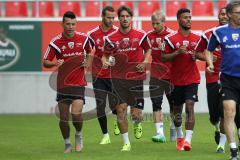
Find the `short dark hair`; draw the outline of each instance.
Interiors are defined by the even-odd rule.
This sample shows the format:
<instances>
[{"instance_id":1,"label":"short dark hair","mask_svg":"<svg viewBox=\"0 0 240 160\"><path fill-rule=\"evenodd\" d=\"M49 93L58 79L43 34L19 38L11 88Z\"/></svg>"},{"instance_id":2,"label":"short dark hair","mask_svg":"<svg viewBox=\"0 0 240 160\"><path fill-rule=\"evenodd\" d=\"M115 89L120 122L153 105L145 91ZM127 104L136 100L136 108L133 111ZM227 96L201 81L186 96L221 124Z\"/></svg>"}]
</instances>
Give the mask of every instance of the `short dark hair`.
<instances>
[{"instance_id":1,"label":"short dark hair","mask_svg":"<svg viewBox=\"0 0 240 160\"><path fill-rule=\"evenodd\" d=\"M76 17L74 13L75 12L69 11L68 11L64 13L62 21L64 22L65 18L75 19Z\"/></svg>"},{"instance_id":2,"label":"short dark hair","mask_svg":"<svg viewBox=\"0 0 240 160\"><path fill-rule=\"evenodd\" d=\"M119 7L117 13L119 18L120 17L121 12L125 10L126 11L127 11L130 16L133 17L133 11L127 6L123 5Z\"/></svg>"},{"instance_id":3,"label":"short dark hair","mask_svg":"<svg viewBox=\"0 0 240 160\"><path fill-rule=\"evenodd\" d=\"M228 3L226 7L226 13L232 13L234 7L238 5L240 6L240 2L238 1L235 1Z\"/></svg>"},{"instance_id":4,"label":"short dark hair","mask_svg":"<svg viewBox=\"0 0 240 160\"><path fill-rule=\"evenodd\" d=\"M104 17L106 15L106 11L114 12L116 10L111 6L107 6L103 8L101 15Z\"/></svg>"},{"instance_id":5,"label":"short dark hair","mask_svg":"<svg viewBox=\"0 0 240 160\"><path fill-rule=\"evenodd\" d=\"M181 14L186 13L190 13L192 12L188 9L186 8L182 8L178 10L177 13L177 19L179 19L181 15Z\"/></svg>"}]
</instances>

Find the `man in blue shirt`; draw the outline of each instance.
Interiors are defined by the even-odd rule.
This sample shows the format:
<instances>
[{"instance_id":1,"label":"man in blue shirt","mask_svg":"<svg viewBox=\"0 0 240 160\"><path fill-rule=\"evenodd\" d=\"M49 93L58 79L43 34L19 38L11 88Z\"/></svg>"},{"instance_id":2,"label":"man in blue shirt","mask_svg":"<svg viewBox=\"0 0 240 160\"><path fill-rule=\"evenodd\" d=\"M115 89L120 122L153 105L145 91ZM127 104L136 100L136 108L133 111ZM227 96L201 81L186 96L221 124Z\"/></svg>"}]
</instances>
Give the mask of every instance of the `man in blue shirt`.
<instances>
[{"instance_id":1,"label":"man in blue shirt","mask_svg":"<svg viewBox=\"0 0 240 160\"><path fill-rule=\"evenodd\" d=\"M208 63L207 71L211 73L214 69L212 58L212 53L219 44L222 52L221 73L220 79L222 87L222 92L221 90L223 100L224 112L224 127L227 137L228 141L230 145L231 156L230 160L238 160L238 150L236 145L235 136L235 127L234 120L236 113L236 106L239 107L238 103L240 99L240 4L239 0L234 2L230 2L227 6L226 11L229 18L229 23L223 26L219 26L214 30L211 38L208 45L208 51L209 51L206 55L207 65Z\"/></svg>"}]
</instances>

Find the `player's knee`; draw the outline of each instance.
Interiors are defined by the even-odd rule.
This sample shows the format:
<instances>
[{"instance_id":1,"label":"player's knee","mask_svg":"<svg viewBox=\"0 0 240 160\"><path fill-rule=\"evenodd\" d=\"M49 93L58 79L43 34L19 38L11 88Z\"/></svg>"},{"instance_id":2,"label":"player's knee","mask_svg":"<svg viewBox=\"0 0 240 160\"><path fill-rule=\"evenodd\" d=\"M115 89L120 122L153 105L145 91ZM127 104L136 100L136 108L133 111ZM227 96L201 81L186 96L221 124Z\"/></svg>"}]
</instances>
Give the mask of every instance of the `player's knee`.
<instances>
[{"instance_id":1,"label":"player's knee","mask_svg":"<svg viewBox=\"0 0 240 160\"><path fill-rule=\"evenodd\" d=\"M180 127L182 123L182 117L180 113L178 114L174 114L173 119L174 124L176 127Z\"/></svg>"}]
</instances>

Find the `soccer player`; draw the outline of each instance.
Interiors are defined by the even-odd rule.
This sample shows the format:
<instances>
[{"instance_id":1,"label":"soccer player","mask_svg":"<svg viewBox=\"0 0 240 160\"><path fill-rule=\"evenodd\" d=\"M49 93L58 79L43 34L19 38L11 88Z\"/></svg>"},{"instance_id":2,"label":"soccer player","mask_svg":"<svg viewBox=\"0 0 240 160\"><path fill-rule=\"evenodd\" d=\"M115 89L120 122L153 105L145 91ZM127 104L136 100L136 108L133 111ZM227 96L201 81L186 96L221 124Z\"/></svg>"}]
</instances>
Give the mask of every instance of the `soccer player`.
<instances>
[{"instance_id":1,"label":"soccer player","mask_svg":"<svg viewBox=\"0 0 240 160\"><path fill-rule=\"evenodd\" d=\"M107 6L103 8L102 13L102 22L99 26L88 32L88 35L93 46L94 46L95 52L93 56L92 71L93 81L93 85L96 101L97 107L97 115L98 119L103 135L103 137L100 143L101 144L107 144L111 143L108 131L107 124L107 118L105 113L106 101L107 96L108 96L109 104L110 106L114 105L112 94L108 94L113 92L112 91L112 86L110 78L110 68L102 68L102 65L101 58L104 52L103 51L104 41L103 37L114 31L118 29L117 27L113 25L115 14L114 8L110 6ZM117 126L116 125L114 132L117 136L120 132ZM115 105L114 107L109 107L113 109L114 109Z\"/></svg>"},{"instance_id":2,"label":"soccer player","mask_svg":"<svg viewBox=\"0 0 240 160\"><path fill-rule=\"evenodd\" d=\"M119 128L122 135L124 144L121 151L131 151L131 146L128 135L128 131L127 110L128 105L132 106L136 106L137 99L143 99L143 80L146 78L145 69L147 63L151 52L151 48L149 40L145 32L134 28L131 26L133 14L132 10L126 6L122 6L118 9L117 13L120 24L119 29L105 37L105 53L102 58L102 63L105 68L111 66L111 74L113 86L119 101L116 107ZM112 67L108 60L111 55L116 59L116 64Z\"/></svg>"},{"instance_id":3,"label":"soccer player","mask_svg":"<svg viewBox=\"0 0 240 160\"><path fill-rule=\"evenodd\" d=\"M174 117L174 123L176 128L177 136L176 146L177 150L181 150L190 151L192 147L191 146L191 141L195 122L194 109L194 104L198 99L197 93L198 89L198 85L200 82L200 75L195 60L195 56L193 53L195 47L200 38L200 36L191 32L191 14L189 9L182 8L178 10L177 15L177 20L179 25L179 29L176 33L170 34L165 37L165 53L161 55L163 61L167 61L172 60L171 75L171 81L174 85L174 89L172 93L173 97L174 105L173 109ZM184 102L185 104L186 119L185 122L186 135L185 140L181 126L182 122L182 116L181 116Z\"/></svg>"},{"instance_id":4,"label":"soccer player","mask_svg":"<svg viewBox=\"0 0 240 160\"><path fill-rule=\"evenodd\" d=\"M62 135L64 139L65 145L64 153L70 153L72 150L72 146L70 140L70 128L68 123L70 115L69 110L71 104L71 109L72 123L76 130L75 137L75 148L77 152L81 151L83 149L82 134L82 118L81 114L84 102L84 93L86 82L84 72L84 68L86 61L84 58L86 53L89 54L91 51L91 47L87 37L84 33L76 32L76 28L77 24L76 17L74 13L68 10L63 16L62 22L63 32L54 37L51 41L46 51L44 58L43 65L48 68L58 67L57 86L57 97L58 107L60 114L60 118L59 125ZM57 60L53 59L56 57Z\"/></svg>"},{"instance_id":5,"label":"soccer player","mask_svg":"<svg viewBox=\"0 0 240 160\"><path fill-rule=\"evenodd\" d=\"M163 118L162 108L163 94L165 93L168 100L169 105L170 109L170 115L172 119L173 111L173 102L171 96L172 86L170 83L170 76L171 62L163 63L161 60L161 56L163 48L163 41L165 36L169 34L175 32L169 28L165 26L165 16L162 12L158 11L156 11L152 14L151 18L153 29L153 30L148 32L148 36L151 43L152 49L152 54L151 52L152 57L151 70L150 87L149 87L153 110L153 117L156 129L156 135L152 137L152 141L157 142L163 143L167 141L166 140L163 129L163 122L164 116ZM174 124L171 119L170 130L170 137L171 141L175 141L176 139L176 133ZM162 72L160 71L163 70Z\"/></svg>"},{"instance_id":6,"label":"soccer player","mask_svg":"<svg viewBox=\"0 0 240 160\"><path fill-rule=\"evenodd\" d=\"M215 140L218 146L216 152L219 153L224 153L226 138L223 125L222 107L222 103L220 99L220 95L219 91L220 89L219 78L219 74L221 59L221 49L219 45L216 50L213 52L214 56L214 69L215 67L214 73L209 74L208 72L205 72L206 80L207 95L209 114L210 115L209 119L211 123L211 124L215 126ZM197 53L196 55L198 59L202 60L206 60L204 51L207 49L208 42L212 34L212 30L216 28L217 27L215 27L205 31L202 35L201 38L196 47L196 51ZM226 12L226 8L221 8L218 15L219 23L219 27L228 23L228 18Z\"/></svg>"},{"instance_id":7,"label":"soccer player","mask_svg":"<svg viewBox=\"0 0 240 160\"><path fill-rule=\"evenodd\" d=\"M238 151L235 138L235 129L234 120L236 113L236 107L240 108L238 104L239 103L240 93L240 63L239 59L240 55L239 49L240 51L240 1L235 1L227 4L226 9L227 15L229 18L229 23L226 25L220 26L213 30L213 33L208 44L208 51L206 55L207 65L208 63L207 70L208 72L213 73L214 71L214 67L212 57L214 51L220 44L222 56L220 81L221 83L221 95L223 100L224 112L224 128L230 146L231 156L231 160L238 160Z\"/></svg>"}]
</instances>

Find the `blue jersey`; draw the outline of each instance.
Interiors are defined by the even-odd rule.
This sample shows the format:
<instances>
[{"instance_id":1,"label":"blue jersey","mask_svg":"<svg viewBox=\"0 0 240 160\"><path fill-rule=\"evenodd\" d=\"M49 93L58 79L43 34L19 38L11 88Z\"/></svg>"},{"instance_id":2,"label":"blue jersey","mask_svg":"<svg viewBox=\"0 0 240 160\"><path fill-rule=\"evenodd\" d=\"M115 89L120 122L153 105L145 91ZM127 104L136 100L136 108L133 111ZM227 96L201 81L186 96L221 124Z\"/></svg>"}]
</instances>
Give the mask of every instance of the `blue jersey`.
<instances>
[{"instance_id":1,"label":"blue jersey","mask_svg":"<svg viewBox=\"0 0 240 160\"><path fill-rule=\"evenodd\" d=\"M215 47L216 49L219 44L221 48L222 57L221 68L221 72L227 75L240 78L240 28L237 29L233 28L227 24L226 25L217 27L217 28L213 30L213 33L208 44L208 50L211 52L215 51Z\"/></svg>"}]
</instances>

